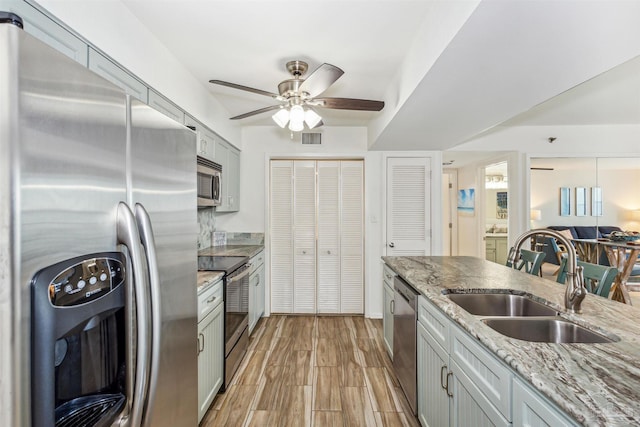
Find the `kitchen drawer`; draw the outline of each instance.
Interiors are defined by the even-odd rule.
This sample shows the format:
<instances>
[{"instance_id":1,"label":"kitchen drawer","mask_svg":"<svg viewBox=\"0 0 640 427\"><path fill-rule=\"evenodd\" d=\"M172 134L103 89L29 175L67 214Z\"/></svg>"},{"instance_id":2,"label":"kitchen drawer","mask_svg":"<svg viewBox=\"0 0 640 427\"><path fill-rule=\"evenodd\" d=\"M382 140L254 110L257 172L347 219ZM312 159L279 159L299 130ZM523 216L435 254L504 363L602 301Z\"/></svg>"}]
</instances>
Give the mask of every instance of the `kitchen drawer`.
<instances>
[{"instance_id":1,"label":"kitchen drawer","mask_svg":"<svg viewBox=\"0 0 640 427\"><path fill-rule=\"evenodd\" d=\"M383 279L392 289L393 287L394 276L398 275L385 264L384 266L383 264Z\"/></svg>"},{"instance_id":2,"label":"kitchen drawer","mask_svg":"<svg viewBox=\"0 0 640 427\"><path fill-rule=\"evenodd\" d=\"M450 357L464 372L473 384L477 386L487 398L507 420L511 421L512 372L485 349L481 344L457 327L452 326L450 333L451 342L450 351Z\"/></svg>"},{"instance_id":3,"label":"kitchen drawer","mask_svg":"<svg viewBox=\"0 0 640 427\"><path fill-rule=\"evenodd\" d=\"M198 321L202 320L203 318L223 301L223 281L220 279L215 283L198 296Z\"/></svg>"},{"instance_id":4,"label":"kitchen drawer","mask_svg":"<svg viewBox=\"0 0 640 427\"><path fill-rule=\"evenodd\" d=\"M448 349L449 335L449 327L450 321L448 317L438 309L423 296L419 296L418 303L418 320L427 330L431 335L444 349Z\"/></svg>"},{"instance_id":5,"label":"kitchen drawer","mask_svg":"<svg viewBox=\"0 0 640 427\"><path fill-rule=\"evenodd\" d=\"M251 258L250 261L251 266L250 269L251 274L252 274L260 267L264 264L264 250L259 253Z\"/></svg>"}]
</instances>

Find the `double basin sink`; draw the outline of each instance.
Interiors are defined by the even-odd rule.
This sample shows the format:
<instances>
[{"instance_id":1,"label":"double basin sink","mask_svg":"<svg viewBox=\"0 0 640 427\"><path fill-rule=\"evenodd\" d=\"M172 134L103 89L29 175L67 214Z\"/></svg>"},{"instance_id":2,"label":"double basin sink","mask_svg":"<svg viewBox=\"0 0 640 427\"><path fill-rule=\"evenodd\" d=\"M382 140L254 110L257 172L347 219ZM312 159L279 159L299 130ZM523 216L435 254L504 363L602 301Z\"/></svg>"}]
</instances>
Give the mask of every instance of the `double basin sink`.
<instances>
[{"instance_id":1,"label":"double basin sink","mask_svg":"<svg viewBox=\"0 0 640 427\"><path fill-rule=\"evenodd\" d=\"M533 300L530 296L502 293L449 293L448 298L472 315L482 316L481 321L499 333L512 338L533 342L558 343L608 343L618 341L617 337L611 338L592 331L577 324L560 317L558 311L553 308Z\"/></svg>"}]
</instances>

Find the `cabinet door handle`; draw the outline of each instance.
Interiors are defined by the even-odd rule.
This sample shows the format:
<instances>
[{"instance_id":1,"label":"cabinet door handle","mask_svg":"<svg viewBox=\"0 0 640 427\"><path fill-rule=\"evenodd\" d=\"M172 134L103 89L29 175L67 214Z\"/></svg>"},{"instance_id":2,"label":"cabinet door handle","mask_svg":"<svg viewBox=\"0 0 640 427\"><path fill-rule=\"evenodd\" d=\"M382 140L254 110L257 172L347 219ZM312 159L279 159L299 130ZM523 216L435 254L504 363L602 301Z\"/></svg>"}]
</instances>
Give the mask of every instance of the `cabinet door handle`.
<instances>
[{"instance_id":1,"label":"cabinet door handle","mask_svg":"<svg viewBox=\"0 0 640 427\"><path fill-rule=\"evenodd\" d=\"M447 394L449 397L453 397L453 395L452 391L449 390L449 378L453 376L453 374L452 372L448 372L446 378L446 390Z\"/></svg>"},{"instance_id":2,"label":"cabinet door handle","mask_svg":"<svg viewBox=\"0 0 640 427\"><path fill-rule=\"evenodd\" d=\"M260 277L258 274L257 279L256 285L257 287L260 283Z\"/></svg>"},{"instance_id":3,"label":"cabinet door handle","mask_svg":"<svg viewBox=\"0 0 640 427\"><path fill-rule=\"evenodd\" d=\"M395 246L393 242L391 242L387 245L391 248L394 248Z\"/></svg>"},{"instance_id":4,"label":"cabinet door handle","mask_svg":"<svg viewBox=\"0 0 640 427\"><path fill-rule=\"evenodd\" d=\"M444 364L441 368L440 376L441 382L441 388L444 389L447 387L445 383L446 377L442 375L447 371L447 366L445 365Z\"/></svg>"},{"instance_id":5,"label":"cabinet door handle","mask_svg":"<svg viewBox=\"0 0 640 427\"><path fill-rule=\"evenodd\" d=\"M205 338L203 334L201 333L199 333L199 337L202 337L202 345L200 349L199 347L199 351L200 353L204 351L205 347Z\"/></svg>"},{"instance_id":6,"label":"cabinet door handle","mask_svg":"<svg viewBox=\"0 0 640 427\"><path fill-rule=\"evenodd\" d=\"M391 300L390 303L390 313L393 314L394 314L395 306L395 300Z\"/></svg>"},{"instance_id":7,"label":"cabinet door handle","mask_svg":"<svg viewBox=\"0 0 640 427\"><path fill-rule=\"evenodd\" d=\"M213 302L217 299L217 296L213 296L205 301L207 302L205 303L209 304Z\"/></svg>"},{"instance_id":8,"label":"cabinet door handle","mask_svg":"<svg viewBox=\"0 0 640 427\"><path fill-rule=\"evenodd\" d=\"M330 255L331 253L330 249L329 251L328 249L327 254Z\"/></svg>"},{"instance_id":9,"label":"cabinet door handle","mask_svg":"<svg viewBox=\"0 0 640 427\"><path fill-rule=\"evenodd\" d=\"M393 279L392 278L392 276L388 274L385 273L385 277L389 280Z\"/></svg>"}]
</instances>

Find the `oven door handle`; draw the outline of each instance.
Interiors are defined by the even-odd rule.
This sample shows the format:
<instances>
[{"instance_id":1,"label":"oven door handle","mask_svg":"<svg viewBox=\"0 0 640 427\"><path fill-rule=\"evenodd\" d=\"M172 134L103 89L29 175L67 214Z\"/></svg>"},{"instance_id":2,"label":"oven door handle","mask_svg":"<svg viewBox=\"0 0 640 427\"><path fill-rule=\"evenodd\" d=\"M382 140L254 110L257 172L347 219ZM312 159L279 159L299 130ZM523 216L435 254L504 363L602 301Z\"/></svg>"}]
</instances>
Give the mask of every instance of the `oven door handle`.
<instances>
[{"instance_id":1,"label":"oven door handle","mask_svg":"<svg viewBox=\"0 0 640 427\"><path fill-rule=\"evenodd\" d=\"M135 208L135 214L142 243L145 249L146 258L149 276L150 304L151 326L151 347L148 361L149 365L149 383L146 402L142 419L144 427L148 425L150 421L149 416L153 410L158 379L161 349L160 349L162 325L160 279L155 241L150 217L143 205L136 203Z\"/></svg>"},{"instance_id":2,"label":"oven door handle","mask_svg":"<svg viewBox=\"0 0 640 427\"><path fill-rule=\"evenodd\" d=\"M249 268L247 268L242 271L242 272L232 276L227 280L227 285L235 282L240 280L250 274L251 269Z\"/></svg>"},{"instance_id":3,"label":"oven door handle","mask_svg":"<svg viewBox=\"0 0 640 427\"><path fill-rule=\"evenodd\" d=\"M126 202L120 202L117 209L116 225L117 241L127 248L131 261L133 277L132 291L127 290L127 315L130 320L132 315L131 302L131 297L135 295L135 311L136 325L130 325L128 330L135 330L136 338L135 346L136 350L134 367L127 370L127 397L130 410L128 422L128 426L141 426L142 418L148 382L147 367L149 352L150 327L148 317L149 297L140 237L134 216ZM128 357L129 361L133 360L131 353Z\"/></svg>"}]
</instances>

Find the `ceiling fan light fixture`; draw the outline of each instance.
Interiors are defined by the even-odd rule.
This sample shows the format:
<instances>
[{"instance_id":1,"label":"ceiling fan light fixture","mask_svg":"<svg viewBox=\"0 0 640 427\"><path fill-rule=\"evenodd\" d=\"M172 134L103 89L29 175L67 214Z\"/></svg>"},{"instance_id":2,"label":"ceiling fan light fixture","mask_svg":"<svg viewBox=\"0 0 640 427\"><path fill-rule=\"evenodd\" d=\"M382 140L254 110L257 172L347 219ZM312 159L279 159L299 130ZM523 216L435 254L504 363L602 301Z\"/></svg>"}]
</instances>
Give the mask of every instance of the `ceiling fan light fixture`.
<instances>
[{"instance_id":1,"label":"ceiling fan light fixture","mask_svg":"<svg viewBox=\"0 0 640 427\"><path fill-rule=\"evenodd\" d=\"M282 128L286 126L289 121L289 117L290 115L288 110L284 108L283 108L279 110L279 111L272 115L272 118L276 124Z\"/></svg>"},{"instance_id":2,"label":"ceiling fan light fixture","mask_svg":"<svg viewBox=\"0 0 640 427\"><path fill-rule=\"evenodd\" d=\"M321 116L319 115L314 111L310 109L305 110L305 115L304 120L308 127L311 129L315 128L322 120Z\"/></svg>"},{"instance_id":3,"label":"ceiling fan light fixture","mask_svg":"<svg viewBox=\"0 0 640 427\"><path fill-rule=\"evenodd\" d=\"M294 132L303 131L304 127L305 112L302 106L298 105L291 106L289 113L289 129Z\"/></svg>"}]
</instances>

